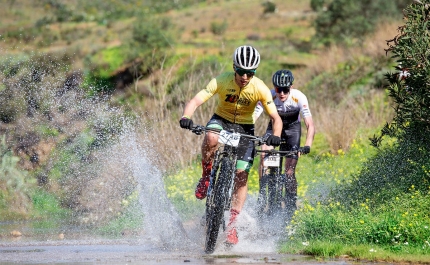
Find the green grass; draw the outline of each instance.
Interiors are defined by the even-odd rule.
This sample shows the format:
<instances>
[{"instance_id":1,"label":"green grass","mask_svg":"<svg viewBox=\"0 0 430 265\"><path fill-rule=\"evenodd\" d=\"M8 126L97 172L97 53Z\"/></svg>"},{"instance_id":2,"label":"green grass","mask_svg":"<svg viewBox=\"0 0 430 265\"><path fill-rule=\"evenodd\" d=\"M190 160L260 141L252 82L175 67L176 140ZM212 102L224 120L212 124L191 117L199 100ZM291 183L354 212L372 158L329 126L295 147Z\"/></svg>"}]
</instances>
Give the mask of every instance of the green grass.
<instances>
[{"instance_id":1,"label":"green grass","mask_svg":"<svg viewBox=\"0 0 430 265\"><path fill-rule=\"evenodd\" d=\"M132 234L138 234L142 228L144 217L141 207L143 207L138 202L138 192L136 191L130 195L127 199L122 201L122 205L126 206L124 212L120 214L115 218L114 218L107 224L102 226L97 229L97 233L101 234L106 236L115 237Z\"/></svg>"},{"instance_id":2,"label":"green grass","mask_svg":"<svg viewBox=\"0 0 430 265\"><path fill-rule=\"evenodd\" d=\"M33 214L32 218L37 219L42 219L47 218L52 221L53 220L58 220L66 218L71 211L60 206L60 203L57 197L53 194L46 191L42 189L35 189L33 195L32 193Z\"/></svg>"},{"instance_id":3,"label":"green grass","mask_svg":"<svg viewBox=\"0 0 430 265\"><path fill-rule=\"evenodd\" d=\"M291 240L281 246L280 252L285 253L289 253L302 254L316 256L320 259L329 261L334 258L353 259L351 260L370 262L376 262L380 261L401 263L402 262L416 264L420 263L427 264L430 262L430 255L426 254L423 254L420 248L409 247L403 251L398 253L387 250L377 245L371 244L347 244L343 242L334 240L316 241L309 242L297 240Z\"/></svg>"},{"instance_id":4,"label":"green grass","mask_svg":"<svg viewBox=\"0 0 430 265\"><path fill-rule=\"evenodd\" d=\"M345 255L360 259L376 260L381 259L389 261L426 262L430 259L430 216L428 210L430 206L430 186L425 178L428 173L424 164L418 159L422 156L415 156L422 168L416 168L413 160L408 160L404 148L401 157L392 152L389 161L383 152L376 156L375 150L359 142L355 141L348 152L339 151L339 155L335 157L328 155L315 165L319 169L317 174L324 181L314 182L315 186L307 183L309 187L303 197L301 208L296 212L292 222L287 228L289 234L281 248L281 252L307 254L325 257L337 257ZM397 171L391 174L389 168L395 168L394 164L404 163L403 172ZM381 173L390 181L387 186L378 181ZM386 141L386 147L390 148L396 141ZM325 186L319 194L316 186ZM404 184L415 183L404 189ZM407 182L402 181L406 178Z\"/></svg>"}]
</instances>

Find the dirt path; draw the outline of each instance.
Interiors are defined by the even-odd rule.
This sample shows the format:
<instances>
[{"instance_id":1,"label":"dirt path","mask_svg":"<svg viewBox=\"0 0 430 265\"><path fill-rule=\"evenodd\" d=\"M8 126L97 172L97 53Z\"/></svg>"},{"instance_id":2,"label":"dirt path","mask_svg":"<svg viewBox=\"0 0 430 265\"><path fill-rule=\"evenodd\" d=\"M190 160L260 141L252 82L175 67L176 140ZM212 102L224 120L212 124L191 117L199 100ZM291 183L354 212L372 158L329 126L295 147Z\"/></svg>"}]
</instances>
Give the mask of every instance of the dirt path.
<instances>
[{"instance_id":1,"label":"dirt path","mask_svg":"<svg viewBox=\"0 0 430 265\"><path fill-rule=\"evenodd\" d=\"M274 253L247 253L231 251L225 252L222 250L212 255L206 255L199 249L177 250L163 250L140 240L66 240L68 241L34 242L18 243L14 242L0 245L0 265L21 264L53 264L60 263L65 265L70 264L155 264L160 265L171 264L171 265L180 264L287 264L292 265L297 264L309 265L314 264L323 264L309 257L292 255L282 255ZM352 264L345 261L330 261L330 264Z\"/></svg>"}]
</instances>

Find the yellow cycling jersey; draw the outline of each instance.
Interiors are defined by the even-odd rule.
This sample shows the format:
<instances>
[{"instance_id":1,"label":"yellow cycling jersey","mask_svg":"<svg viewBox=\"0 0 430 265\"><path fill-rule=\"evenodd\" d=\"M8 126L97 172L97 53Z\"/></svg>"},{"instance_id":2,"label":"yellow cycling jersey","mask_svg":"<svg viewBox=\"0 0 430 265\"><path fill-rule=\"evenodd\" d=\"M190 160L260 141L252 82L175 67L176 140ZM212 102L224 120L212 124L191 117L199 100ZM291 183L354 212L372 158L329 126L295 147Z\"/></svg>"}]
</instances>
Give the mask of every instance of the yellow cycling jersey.
<instances>
[{"instance_id":1,"label":"yellow cycling jersey","mask_svg":"<svg viewBox=\"0 0 430 265\"><path fill-rule=\"evenodd\" d=\"M258 102L260 101L264 109L269 115L277 112L270 90L261 79L254 76L245 87L241 88L235 82L235 72L225 72L210 81L206 88L200 91L197 95L204 102L216 94L218 95L219 103L214 113L229 121L238 124L254 124L253 113Z\"/></svg>"}]
</instances>

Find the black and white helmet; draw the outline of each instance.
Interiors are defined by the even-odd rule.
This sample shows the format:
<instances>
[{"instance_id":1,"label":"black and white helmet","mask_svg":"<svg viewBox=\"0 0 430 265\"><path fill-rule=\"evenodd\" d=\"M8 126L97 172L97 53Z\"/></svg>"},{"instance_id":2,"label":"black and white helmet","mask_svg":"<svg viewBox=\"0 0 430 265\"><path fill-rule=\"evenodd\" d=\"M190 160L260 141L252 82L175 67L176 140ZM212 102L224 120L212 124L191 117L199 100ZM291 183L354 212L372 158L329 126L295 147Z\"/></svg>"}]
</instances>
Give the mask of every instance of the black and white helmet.
<instances>
[{"instance_id":1,"label":"black and white helmet","mask_svg":"<svg viewBox=\"0 0 430 265\"><path fill-rule=\"evenodd\" d=\"M253 47L244 45L237 48L234 53L233 58L234 65L240 68L249 70L254 69L255 69L259 66L260 60L260 55L258 51Z\"/></svg>"},{"instance_id":2,"label":"black and white helmet","mask_svg":"<svg viewBox=\"0 0 430 265\"><path fill-rule=\"evenodd\" d=\"M293 84L294 78L292 72L289 70L279 70L273 75L272 79L273 85L276 87L284 88L288 88Z\"/></svg>"}]
</instances>

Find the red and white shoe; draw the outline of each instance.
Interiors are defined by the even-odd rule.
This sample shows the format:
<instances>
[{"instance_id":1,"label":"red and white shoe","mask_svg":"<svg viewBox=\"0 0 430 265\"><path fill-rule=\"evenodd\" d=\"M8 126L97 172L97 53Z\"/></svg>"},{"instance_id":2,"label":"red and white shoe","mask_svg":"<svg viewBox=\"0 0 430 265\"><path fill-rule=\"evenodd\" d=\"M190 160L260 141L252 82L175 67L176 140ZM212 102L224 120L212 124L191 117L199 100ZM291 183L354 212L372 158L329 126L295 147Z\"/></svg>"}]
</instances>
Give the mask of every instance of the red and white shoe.
<instances>
[{"instance_id":1,"label":"red and white shoe","mask_svg":"<svg viewBox=\"0 0 430 265\"><path fill-rule=\"evenodd\" d=\"M236 228L233 227L233 228L228 231L227 238L225 243L227 244L234 245L238 243L238 237Z\"/></svg>"},{"instance_id":2,"label":"red and white shoe","mask_svg":"<svg viewBox=\"0 0 430 265\"><path fill-rule=\"evenodd\" d=\"M212 161L208 162L206 162L202 161L202 176L199 181L195 190L195 194L196 198L201 200L205 198L206 198L207 194L208 186L209 186L210 176L212 168Z\"/></svg>"},{"instance_id":3,"label":"red and white shoe","mask_svg":"<svg viewBox=\"0 0 430 265\"><path fill-rule=\"evenodd\" d=\"M210 177L211 176L201 177L197 185L195 190L195 194L196 198L201 200L205 198L206 197L209 184Z\"/></svg>"}]
</instances>

